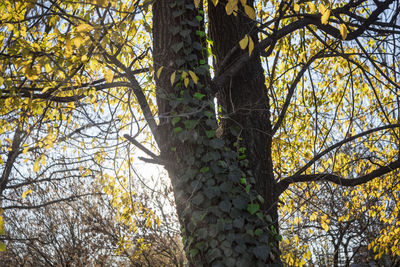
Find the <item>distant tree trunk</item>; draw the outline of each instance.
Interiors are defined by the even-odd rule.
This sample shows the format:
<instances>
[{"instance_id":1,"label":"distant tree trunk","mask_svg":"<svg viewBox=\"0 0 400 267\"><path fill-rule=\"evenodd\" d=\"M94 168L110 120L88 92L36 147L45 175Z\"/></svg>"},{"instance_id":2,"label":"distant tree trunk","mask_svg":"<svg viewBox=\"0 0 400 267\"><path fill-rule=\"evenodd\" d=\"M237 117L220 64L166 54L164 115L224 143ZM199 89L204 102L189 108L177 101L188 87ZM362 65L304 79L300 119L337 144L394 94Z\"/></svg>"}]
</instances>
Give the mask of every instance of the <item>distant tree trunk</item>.
<instances>
[{"instance_id":1,"label":"distant tree trunk","mask_svg":"<svg viewBox=\"0 0 400 267\"><path fill-rule=\"evenodd\" d=\"M263 73L259 57L255 56L238 76L233 77L229 86L211 89L204 29L204 18L200 20L201 11L194 8L193 0L167 0L153 2L153 52L155 73L162 67L162 71L156 75L157 99L160 121L159 133L161 157L170 176L174 190L178 216L181 224L185 250L190 266L281 266L278 244L277 201L273 176L271 154L271 125L269 119L269 107ZM217 61L216 68L225 56L252 27L251 22L243 18L225 15L223 4L215 8L209 5L210 35L214 42L214 51ZM214 99L216 95L223 111L220 115L223 116L219 126L215 113ZM223 136L216 134L218 128L223 129ZM256 34L252 34L256 43ZM235 57L231 57L233 65Z\"/></svg>"}]
</instances>

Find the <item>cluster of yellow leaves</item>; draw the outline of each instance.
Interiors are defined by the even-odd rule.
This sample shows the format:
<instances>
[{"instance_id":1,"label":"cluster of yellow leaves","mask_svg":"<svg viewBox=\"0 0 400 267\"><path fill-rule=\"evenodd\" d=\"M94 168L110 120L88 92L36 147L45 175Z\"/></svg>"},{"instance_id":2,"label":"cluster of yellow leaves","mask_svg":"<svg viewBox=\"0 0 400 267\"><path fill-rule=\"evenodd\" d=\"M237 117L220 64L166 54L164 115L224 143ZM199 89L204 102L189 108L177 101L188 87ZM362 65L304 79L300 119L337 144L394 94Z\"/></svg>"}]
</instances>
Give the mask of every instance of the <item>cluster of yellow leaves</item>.
<instances>
[{"instance_id":1,"label":"cluster of yellow leaves","mask_svg":"<svg viewBox=\"0 0 400 267\"><path fill-rule=\"evenodd\" d=\"M227 4L225 6L226 12L229 16L230 15L232 14L236 16L239 8L238 5L239 1L243 8L245 13L249 18L254 20L256 18L256 14L254 9L251 6L247 5L246 0L228 0ZM213 1L214 5L215 5L219 2L217 1Z\"/></svg>"}]
</instances>

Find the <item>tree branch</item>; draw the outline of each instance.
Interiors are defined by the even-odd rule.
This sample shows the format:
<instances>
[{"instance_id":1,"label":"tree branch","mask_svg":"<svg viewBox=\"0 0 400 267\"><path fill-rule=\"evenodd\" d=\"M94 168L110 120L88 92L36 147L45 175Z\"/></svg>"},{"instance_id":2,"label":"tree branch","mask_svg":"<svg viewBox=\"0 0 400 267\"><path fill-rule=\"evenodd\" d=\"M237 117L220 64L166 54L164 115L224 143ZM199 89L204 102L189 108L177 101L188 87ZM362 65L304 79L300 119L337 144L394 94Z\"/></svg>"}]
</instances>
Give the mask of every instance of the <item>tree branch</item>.
<instances>
[{"instance_id":1,"label":"tree branch","mask_svg":"<svg viewBox=\"0 0 400 267\"><path fill-rule=\"evenodd\" d=\"M343 145L344 144L354 140L361 137L365 136L374 132L383 130L387 129L398 128L400 127L400 124L390 124L392 125L388 125L375 128L365 131L351 137L345 139L329 147L320 153L318 154L312 159L304 166L296 172L293 176L297 176L304 172L306 170L319 159L333 150Z\"/></svg>"},{"instance_id":2,"label":"tree branch","mask_svg":"<svg viewBox=\"0 0 400 267\"><path fill-rule=\"evenodd\" d=\"M368 174L352 179L347 179L337 175L331 173L327 173L304 175L294 175L286 178L280 181L277 185L278 191L278 196L282 193L287 189L290 184L302 182L328 181L338 185L344 186L351 187L366 183L376 178L391 172L395 170L400 168L400 160L398 159L385 166L379 168L373 171Z\"/></svg>"},{"instance_id":3,"label":"tree branch","mask_svg":"<svg viewBox=\"0 0 400 267\"><path fill-rule=\"evenodd\" d=\"M324 26L321 22L321 14L311 15L307 14L307 16L288 25L275 32L273 34L262 40L256 45L250 57L247 53L243 53L235 62L231 63L231 66L222 73L215 77L212 82L215 89L223 87L235 74L239 72L252 57L259 54L262 51L273 44L277 40L295 31L303 28L309 25L314 25L327 34L336 38L342 38L339 30L328 24ZM384 2L380 2L376 9L371 14L358 28L358 29L349 33L346 40L352 40L358 37L367 30L369 26L377 20L380 14L392 4L395 0L389 0ZM332 10L332 13L337 16L348 13L349 9L353 7L352 5L346 5L346 6ZM224 66L220 66L221 69L224 69Z\"/></svg>"},{"instance_id":4,"label":"tree branch","mask_svg":"<svg viewBox=\"0 0 400 267\"><path fill-rule=\"evenodd\" d=\"M286 97L285 102L280 113L277 121L274 126L272 130L272 136L274 135L281 125L285 116L287 110L289 106L296 87L298 83L303 76L304 73L315 59L322 57L325 57L320 53L318 53L315 55L306 62L301 69L297 75L295 79L288 90L288 93Z\"/></svg>"}]
</instances>

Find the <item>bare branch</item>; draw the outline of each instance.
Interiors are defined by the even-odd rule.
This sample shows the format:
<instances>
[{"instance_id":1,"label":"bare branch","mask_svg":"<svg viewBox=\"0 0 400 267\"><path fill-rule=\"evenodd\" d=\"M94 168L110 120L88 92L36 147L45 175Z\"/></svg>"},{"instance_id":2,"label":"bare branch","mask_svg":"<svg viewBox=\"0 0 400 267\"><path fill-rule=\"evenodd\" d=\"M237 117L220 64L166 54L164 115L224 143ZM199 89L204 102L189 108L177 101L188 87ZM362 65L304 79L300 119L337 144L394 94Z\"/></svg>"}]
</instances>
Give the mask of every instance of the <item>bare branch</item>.
<instances>
[{"instance_id":1,"label":"bare branch","mask_svg":"<svg viewBox=\"0 0 400 267\"><path fill-rule=\"evenodd\" d=\"M328 181L338 185L344 186L351 187L366 183L376 178L389 173L395 170L400 168L400 160L396 160L387 165L370 172L371 173L352 179L347 179L343 177L330 173L326 173L305 175L294 175L286 178L280 181L277 185L278 191L278 196L287 189L290 184L302 182Z\"/></svg>"},{"instance_id":2,"label":"bare branch","mask_svg":"<svg viewBox=\"0 0 400 267\"><path fill-rule=\"evenodd\" d=\"M375 128L365 131L351 137L345 139L329 147L320 153L318 154L312 159L304 166L296 172L293 176L297 176L304 172L306 170L319 159L323 156L346 143L350 142L358 138L365 136L374 132L375 132L387 129L398 128L400 127L400 124L390 124L392 125L388 125Z\"/></svg>"}]
</instances>

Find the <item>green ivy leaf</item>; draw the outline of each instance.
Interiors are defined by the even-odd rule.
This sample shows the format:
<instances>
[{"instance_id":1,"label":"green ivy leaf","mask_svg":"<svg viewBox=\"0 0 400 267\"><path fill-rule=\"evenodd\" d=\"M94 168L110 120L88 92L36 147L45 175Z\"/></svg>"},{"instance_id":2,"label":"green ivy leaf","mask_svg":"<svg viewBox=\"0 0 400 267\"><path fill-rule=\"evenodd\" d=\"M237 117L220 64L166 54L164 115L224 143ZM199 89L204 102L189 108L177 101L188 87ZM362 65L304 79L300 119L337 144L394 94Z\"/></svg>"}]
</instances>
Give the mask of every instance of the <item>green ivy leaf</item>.
<instances>
[{"instance_id":1,"label":"green ivy leaf","mask_svg":"<svg viewBox=\"0 0 400 267\"><path fill-rule=\"evenodd\" d=\"M202 98L206 95L198 92L196 92L196 94L195 92L193 96L195 96L193 97L200 101L201 99L202 101Z\"/></svg>"},{"instance_id":2,"label":"green ivy leaf","mask_svg":"<svg viewBox=\"0 0 400 267\"><path fill-rule=\"evenodd\" d=\"M176 43L172 45L171 46L172 50L176 53L175 54L179 52L180 49L182 49L184 44L182 43L184 42L179 42L177 43Z\"/></svg>"},{"instance_id":3,"label":"green ivy leaf","mask_svg":"<svg viewBox=\"0 0 400 267\"><path fill-rule=\"evenodd\" d=\"M184 130L180 127L177 127L173 129L173 131L175 134L183 131Z\"/></svg>"},{"instance_id":4,"label":"green ivy leaf","mask_svg":"<svg viewBox=\"0 0 400 267\"><path fill-rule=\"evenodd\" d=\"M258 211L260 207L259 208L259 204L255 204L257 203L253 204L249 204L247 208L247 211L251 214L253 215L254 214Z\"/></svg>"},{"instance_id":5,"label":"green ivy leaf","mask_svg":"<svg viewBox=\"0 0 400 267\"><path fill-rule=\"evenodd\" d=\"M195 248L193 250L192 248L189 252L190 257L192 258L196 256L199 252L199 250Z\"/></svg>"},{"instance_id":6,"label":"green ivy leaf","mask_svg":"<svg viewBox=\"0 0 400 267\"><path fill-rule=\"evenodd\" d=\"M190 130L194 128L197 124L198 121L196 120L185 120L184 123L186 129Z\"/></svg>"},{"instance_id":7,"label":"green ivy leaf","mask_svg":"<svg viewBox=\"0 0 400 267\"><path fill-rule=\"evenodd\" d=\"M208 166L206 167L204 167L200 169L200 172L203 173L208 172L210 169Z\"/></svg>"},{"instance_id":8,"label":"green ivy leaf","mask_svg":"<svg viewBox=\"0 0 400 267\"><path fill-rule=\"evenodd\" d=\"M172 124L173 125L174 125L180 121L182 119L179 117L175 117L171 120Z\"/></svg>"}]
</instances>

